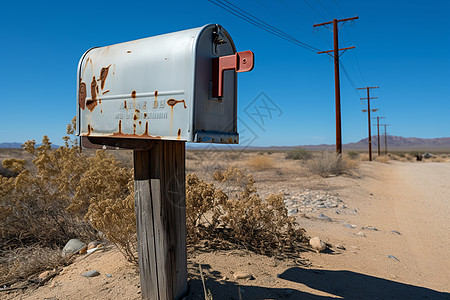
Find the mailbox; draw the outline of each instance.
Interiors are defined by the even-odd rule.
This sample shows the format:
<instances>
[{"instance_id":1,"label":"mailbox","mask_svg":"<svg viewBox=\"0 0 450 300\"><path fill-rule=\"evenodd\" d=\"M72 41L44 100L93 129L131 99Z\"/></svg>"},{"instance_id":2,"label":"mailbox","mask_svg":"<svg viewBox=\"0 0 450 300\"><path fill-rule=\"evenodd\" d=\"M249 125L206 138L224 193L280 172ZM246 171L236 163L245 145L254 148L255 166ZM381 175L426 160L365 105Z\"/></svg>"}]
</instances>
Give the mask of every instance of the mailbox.
<instances>
[{"instance_id":1,"label":"mailbox","mask_svg":"<svg viewBox=\"0 0 450 300\"><path fill-rule=\"evenodd\" d=\"M100 145L110 145L121 146L144 140L176 140L193 142L238 143L239 137L237 130L237 72L251 71L254 58L252 51L237 52L229 33L219 25L211 24L201 27L88 50L82 57L78 65L77 104L77 135L82 136L83 147L94 147Z\"/></svg>"}]
</instances>

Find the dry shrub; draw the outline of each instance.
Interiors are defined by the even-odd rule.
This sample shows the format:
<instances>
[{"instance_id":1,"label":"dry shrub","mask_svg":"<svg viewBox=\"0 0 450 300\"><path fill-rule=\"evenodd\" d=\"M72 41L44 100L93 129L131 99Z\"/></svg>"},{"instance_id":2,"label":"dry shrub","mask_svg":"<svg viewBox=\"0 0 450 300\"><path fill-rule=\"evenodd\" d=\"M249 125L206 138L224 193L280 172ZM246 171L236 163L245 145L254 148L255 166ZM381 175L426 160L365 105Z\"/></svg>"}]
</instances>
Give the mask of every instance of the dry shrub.
<instances>
[{"instance_id":1,"label":"dry shrub","mask_svg":"<svg viewBox=\"0 0 450 300\"><path fill-rule=\"evenodd\" d=\"M357 165L355 161L351 161L344 159L341 155L337 155L334 153L327 152L323 152L308 162L307 167L310 173L318 175L322 177L328 177L334 175L351 174L351 172Z\"/></svg>"},{"instance_id":2,"label":"dry shrub","mask_svg":"<svg viewBox=\"0 0 450 300\"><path fill-rule=\"evenodd\" d=\"M263 170L270 169L274 167L274 163L273 159L267 156L262 155L258 155L250 158L247 162L248 167L249 167L255 170Z\"/></svg>"},{"instance_id":3,"label":"dry shrub","mask_svg":"<svg viewBox=\"0 0 450 300\"><path fill-rule=\"evenodd\" d=\"M219 245L222 240L235 245L239 245L256 252L270 255L276 252L299 250L307 238L303 229L297 229L294 218L287 215L287 211L281 194L270 195L264 200L257 194L252 175L246 175L240 170L234 166L229 166L224 172L218 171L214 174L214 178L223 188L216 188L213 184L202 181L195 174L188 174L186 184L186 205L188 241L194 243L202 239L216 240Z\"/></svg>"},{"instance_id":4,"label":"dry shrub","mask_svg":"<svg viewBox=\"0 0 450 300\"><path fill-rule=\"evenodd\" d=\"M351 159L357 159L359 156L361 154L355 151L348 151L344 153Z\"/></svg>"},{"instance_id":5,"label":"dry shrub","mask_svg":"<svg viewBox=\"0 0 450 300\"><path fill-rule=\"evenodd\" d=\"M297 148L297 149L287 152L285 157L286 159L301 160L308 160L312 158L313 158L313 156L312 152L302 148Z\"/></svg>"},{"instance_id":6,"label":"dry shrub","mask_svg":"<svg viewBox=\"0 0 450 300\"><path fill-rule=\"evenodd\" d=\"M3 252L0 258L0 286L6 285L8 286L16 281L25 280L31 276L38 273L56 268L59 266L68 264L71 260L69 256L65 256L60 249L42 247L38 245L33 245L35 246L22 247Z\"/></svg>"},{"instance_id":7,"label":"dry shrub","mask_svg":"<svg viewBox=\"0 0 450 300\"><path fill-rule=\"evenodd\" d=\"M37 147L34 140L26 142L22 148L33 156L32 165L27 169L23 160L13 159L5 160L2 166L20 174L14 178L0 177L0 197L1 239L0 250L37 243L46 247L63 246L70 238L77 238L87 241L97 239L97 230L102 231L107 239L115 243L127 256L130 261L134 261L133 248L135 241L134 193L132 172L117 161L115 157L99 150L92 158L80 153L76 140L71 140L68 136L64 138L65 145L53 150L48 137L44 136L41 146ZM75 127L75 118L67 129L68 134L73 134Z\"/></svg>"},{"instance_id":8,"label":"dry shrub","mask_svg":"<svg viewBox=\"0 0 450 300\"><path fill-rule=\"evenodd\" d=\"M360 154L359 158L360 158L361 161L369 161L369 154L363 153L365 154Z\"/></svg>"},{"instance_id":9,"label":"dry shrub","mask_svg":"<svg viewBox=\"0 0 450 300\"><path fill-rule=\"evenodd\" d=\"M375 157L375 161L382 163L388 163L389 161L390 160L388 156L384 156L385 155L381 156L377 156Z\"/></svg>"}]
</instances>

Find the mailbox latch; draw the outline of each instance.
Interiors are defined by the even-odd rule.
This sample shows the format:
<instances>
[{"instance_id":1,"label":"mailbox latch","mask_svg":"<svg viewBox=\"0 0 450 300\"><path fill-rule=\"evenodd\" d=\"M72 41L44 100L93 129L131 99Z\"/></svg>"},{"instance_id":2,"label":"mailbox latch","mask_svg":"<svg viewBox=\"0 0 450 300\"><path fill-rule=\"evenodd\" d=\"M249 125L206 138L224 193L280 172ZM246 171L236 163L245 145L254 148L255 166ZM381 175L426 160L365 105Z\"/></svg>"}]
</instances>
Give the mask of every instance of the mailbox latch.
<instances>
[{"instance_id":1,"label":"mailbox latch","mask_svg":"<svg viewBox=\"0 0 450 300\"><path fill-rule=\"evenodd\" d=\"M254 66L254 55L252 51L243 51L235 54L226 56L218 57L213 59L212 80L212 98L218 98L223 97L223 72L226 70L234 70L237 72L247 72L252 70Z\"/></svg>"}]
</instances>

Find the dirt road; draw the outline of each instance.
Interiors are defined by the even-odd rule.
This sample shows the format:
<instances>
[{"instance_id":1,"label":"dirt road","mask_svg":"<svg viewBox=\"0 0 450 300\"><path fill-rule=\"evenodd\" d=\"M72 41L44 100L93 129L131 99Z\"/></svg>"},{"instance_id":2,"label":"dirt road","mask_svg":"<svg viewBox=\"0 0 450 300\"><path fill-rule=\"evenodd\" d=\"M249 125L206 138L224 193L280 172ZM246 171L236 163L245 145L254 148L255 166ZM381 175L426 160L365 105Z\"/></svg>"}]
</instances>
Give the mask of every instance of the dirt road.
<instances>
[{"instance_id":1,"label":"dirt road","mask_svg":"<svg viewBox=\"0 0 450 300\"><path fill-rule=\"evenodd\" d=\"M414 279L418 283L428 285L437 289L449 291L450 285L450 174L450 163L393 163L383 174L383 186L378 191L389 201L394 214L393 219L388 221L397 225L400 233L401 231L404 243L402 247L410 268L416 275Z\"/></svg>"},{"instance_id":2,"label":"dirt road","mask_svg":"<svg viewBox=\"0 0 450 300\"><path fill-rule=\"evenodd\" d=\"M361 178L341 180L336 180L335 185L348 206L356 209L357 213L333 216L334 222L323 223L309 222L305 227L310 234L316 234L332 244L344 244L348 251L335 252L336 255L307 256L310 260L321 265L329 273L330 286L319 285L319 290L328 292L335 296L347 298L400 298L408 297L417 298L450 299L450 233L450 163L404 163L392 161L388 164L364 162L361 166ZM342 225L353 224L354 229ZM347 287L339 291L336 286ZM346 276L338 276L343 272L347 272ZM374 227L378 230L363 230ZM347 284L352 279L352 284Z\"/></svg>"}]
</instances>

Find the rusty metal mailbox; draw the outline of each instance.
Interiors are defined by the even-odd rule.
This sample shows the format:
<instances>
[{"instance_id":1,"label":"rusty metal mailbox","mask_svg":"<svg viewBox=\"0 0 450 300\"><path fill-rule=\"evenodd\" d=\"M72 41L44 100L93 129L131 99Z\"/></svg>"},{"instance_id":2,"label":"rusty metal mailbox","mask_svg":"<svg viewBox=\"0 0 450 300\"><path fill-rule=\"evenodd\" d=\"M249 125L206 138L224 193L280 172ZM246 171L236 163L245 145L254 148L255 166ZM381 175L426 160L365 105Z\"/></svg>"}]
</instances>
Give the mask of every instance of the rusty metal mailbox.
<instances>
[{"instance_id":1,"label":"rusty metal mailbox","mask_svg":"<svg viewBox=\"0 0 450 300\"><path fill-rule=\"evenodd\" d=\"M239 137L237 130L237 72L251 71L254 58L252 51L237 52L230 35L219 25L211 24L201 27L88 50L81 58L78 68L77 135L82 136L83 147L95 147L99 145L119 145L113 141L152 139L188 141L193 142L238 143ZM121 146L127 145L122 142Z\"/></svg>"}]
</instances>

